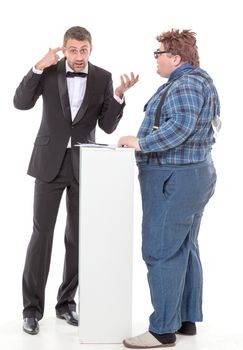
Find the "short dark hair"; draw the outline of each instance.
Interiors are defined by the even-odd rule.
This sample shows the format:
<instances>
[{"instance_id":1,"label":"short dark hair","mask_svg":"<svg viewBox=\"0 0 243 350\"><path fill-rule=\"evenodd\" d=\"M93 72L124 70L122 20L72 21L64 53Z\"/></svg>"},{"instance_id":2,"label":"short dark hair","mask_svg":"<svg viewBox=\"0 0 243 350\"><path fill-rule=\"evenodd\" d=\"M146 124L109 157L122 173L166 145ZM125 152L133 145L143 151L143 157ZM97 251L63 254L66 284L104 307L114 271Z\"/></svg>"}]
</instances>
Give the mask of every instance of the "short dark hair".
<instances>
[{"instance_id":1,"label":"short dark hair","mask_svg":"<svg viewBox=\"0 0 243 350\"><path fill-rule=\"evenodd\" d=\"M179 55L183 62L191 63L193 65L197 67L200 65L199 58L198 49L196 43L196 34L190 30L182 30L181 32L177 29L173 29L170 31L164 32L155 38L160 42L163 43L165 50L174 55Z\"/></svg>"},{"instance_id":2,"label":"short dark hair","mask_svg":"<svg viewBox=\"0 0 243 350\"><path fill-rule=\"evenodd\" d=\"M84 40L88 41L92 46L92 38L90 32L86 29L82 27L78 26L75 26L70 28L65 32L63 40L64 47L69 39L74 39L80 41L84 41Z\"/></svg>"}]
</instances>

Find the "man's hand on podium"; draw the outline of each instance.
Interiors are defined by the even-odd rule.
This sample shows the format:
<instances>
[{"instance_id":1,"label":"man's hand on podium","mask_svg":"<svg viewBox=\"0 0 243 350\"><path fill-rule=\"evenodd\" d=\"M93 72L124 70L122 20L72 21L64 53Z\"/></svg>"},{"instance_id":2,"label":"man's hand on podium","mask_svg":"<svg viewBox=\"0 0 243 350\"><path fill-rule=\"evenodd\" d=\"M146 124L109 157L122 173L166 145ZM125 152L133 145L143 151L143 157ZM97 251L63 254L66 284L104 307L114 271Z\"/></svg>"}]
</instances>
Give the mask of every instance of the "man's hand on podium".
<instances>
[{"instance_id":1,"label":"man's hand on podium","mask_svg":"<svg viewBox=\"0 0 243 350\"><path fill-rule=\"evenodd\" d=\"M139 139L137 137L133 136L124 136L120 138L118 142L118 147L124 147L133 148L137 151L139 151L141 150L139 144Z\"/></svg>"}]
</instances>

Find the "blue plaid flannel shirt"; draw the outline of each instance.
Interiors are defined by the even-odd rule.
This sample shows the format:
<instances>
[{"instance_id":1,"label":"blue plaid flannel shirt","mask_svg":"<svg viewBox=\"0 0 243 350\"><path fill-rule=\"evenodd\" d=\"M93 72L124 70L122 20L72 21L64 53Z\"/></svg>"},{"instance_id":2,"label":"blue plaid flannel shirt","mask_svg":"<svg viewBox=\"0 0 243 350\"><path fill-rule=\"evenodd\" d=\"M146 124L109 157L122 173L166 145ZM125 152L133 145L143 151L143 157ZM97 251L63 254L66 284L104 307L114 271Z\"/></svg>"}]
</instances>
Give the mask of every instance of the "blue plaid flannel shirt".
<instances>
[{"instance_id":1,"label":"blue plaid flannel shirt","mask_svg":"<svg viewBox=\"0 0 243 350\"><path fill-rule=\"evenodd\" d=\"M214 118L220 115L220 105L217 92L212 80L208 74L200 68L196 68L189 64L184 64L173 72L167 82L161 86L148 102L144 119L138 132L139 144L142 151L136 152L136 157L137 163L147 162L149 154L157 152L157 158L151 158L152 161L158 161L162 164L186 164L204 161L211 151L212 146L215 142L214 131L212 124ZM158 106L163 92L167 86L171 84L174 79L176 79L168 90L164 103L161 108L161 112L159 128L153 132L154 124ZM192 72L197 72L201 75L188 74Z\"/></svg>"}]
</instances>

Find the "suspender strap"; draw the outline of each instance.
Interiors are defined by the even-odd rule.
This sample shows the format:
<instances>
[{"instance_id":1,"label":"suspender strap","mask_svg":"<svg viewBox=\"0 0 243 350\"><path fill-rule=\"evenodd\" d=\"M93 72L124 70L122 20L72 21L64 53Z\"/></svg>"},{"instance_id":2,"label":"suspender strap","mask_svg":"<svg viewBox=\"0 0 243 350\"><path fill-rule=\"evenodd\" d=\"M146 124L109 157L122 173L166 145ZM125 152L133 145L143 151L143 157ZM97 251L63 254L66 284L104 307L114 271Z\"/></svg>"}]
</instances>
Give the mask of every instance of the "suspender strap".
<instances>
[{"instance_id":1,"label":"suspender strap","mask_svg":"<svg viewBox=\"0 0 243 350\"><path fill-rule=\"evenodd\" d=\"M162 105L163 105L168 91L171 86L172 85L173 85L173 81L172 84L169 85L164 91L163 93L157 109L156 114L155 120L154 122L153 131L159 128L160 120L161 111Z\"/></svg>"}]
</instances>

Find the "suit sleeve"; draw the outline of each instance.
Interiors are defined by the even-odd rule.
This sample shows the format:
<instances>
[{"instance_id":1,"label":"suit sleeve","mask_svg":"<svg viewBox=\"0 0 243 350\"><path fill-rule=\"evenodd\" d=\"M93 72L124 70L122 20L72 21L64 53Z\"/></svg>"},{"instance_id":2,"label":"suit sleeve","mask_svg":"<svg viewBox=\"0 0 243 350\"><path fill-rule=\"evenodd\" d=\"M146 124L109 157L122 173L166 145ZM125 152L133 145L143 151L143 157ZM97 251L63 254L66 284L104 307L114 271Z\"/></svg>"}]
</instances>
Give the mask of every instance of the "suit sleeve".
<instances>
[{"instance_id":1,"label":"suit sleeve","mask_svg":"<svg viewBox=\"0 0 243 350\"><path fill-rule=\"evenodd\" d=\"M125 105L125 102L121 104L114 99L113 94L113 85L112 80L110 75L110 79L108 81L105 92L104 96L104 100L101 112L98 120L98 124L100 128L104 131L109 134L113 132L116 128L123 114L123 109Z\"/></svg>"},{"instance_id":2,"label":"suit sleeve","mask_svg":"<svg viewBox=\"0 0 243 350\"><path fill-rule=\"evenodd\" d=\"M22 110L27 110L32 108L35 104L37 100L42 93L42 87L41 83L42 77L43 74L38 74L34 73L31 69L26 76L25 76L16 90L13 101L15 108Z\"/></svg>"}]
</instances>

